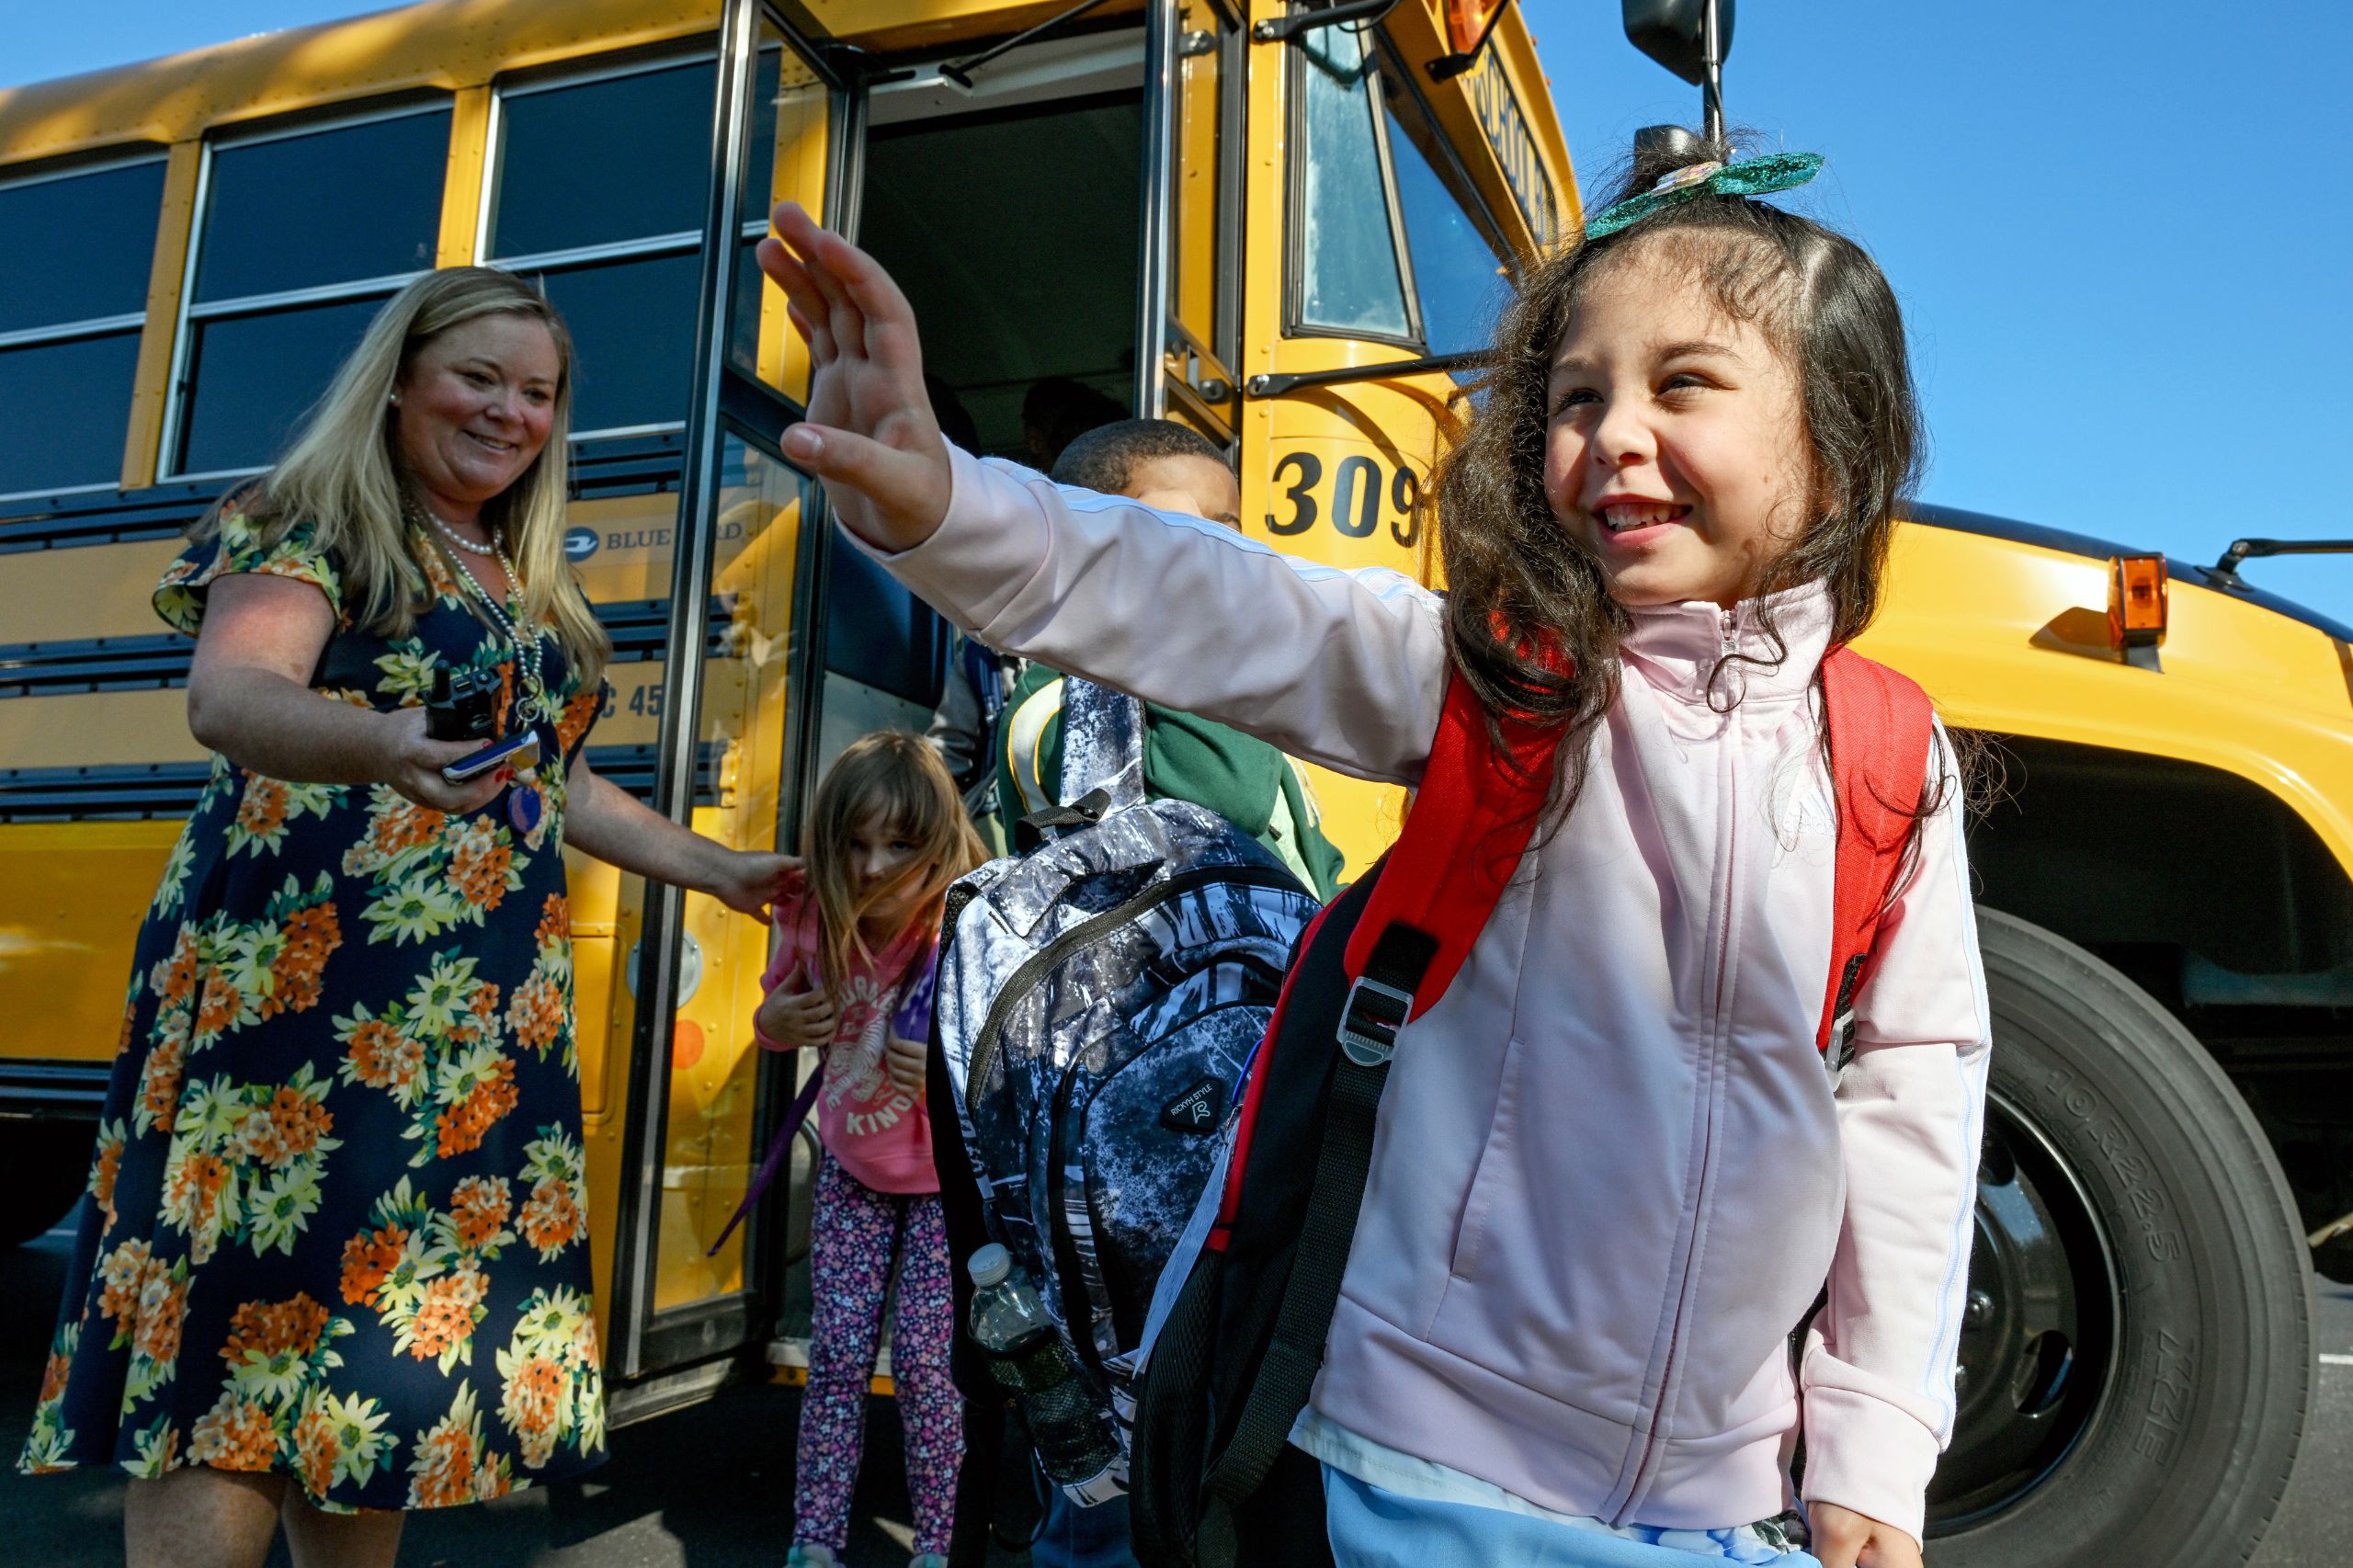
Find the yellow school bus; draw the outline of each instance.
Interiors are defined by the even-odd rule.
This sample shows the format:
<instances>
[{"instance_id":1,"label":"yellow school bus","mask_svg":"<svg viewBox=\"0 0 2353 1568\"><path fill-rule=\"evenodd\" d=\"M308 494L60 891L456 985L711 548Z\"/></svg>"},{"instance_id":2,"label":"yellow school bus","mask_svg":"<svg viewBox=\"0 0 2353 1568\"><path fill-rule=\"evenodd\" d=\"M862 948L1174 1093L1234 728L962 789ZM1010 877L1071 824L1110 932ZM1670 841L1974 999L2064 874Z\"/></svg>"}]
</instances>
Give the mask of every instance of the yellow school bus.
<instances>
[{"instance_id":1,"label":"yellow school bus","mask_svg":"<svg viewBox=\"0 0 2353 1568\"><path fill-rule=\"evenodd\" d=\"M814 778L847 738L880 724L922 725L944 676L947 629L824 527L824 496L778 457L807 366L750 254L770 200L797 199L884 258L915 301L932 369L984 451L1020 453L1024 395L1056 379L1198 426L1233 456L1249 530L1282 551L1430 574L1427 474L1464 410L1468 361L1519 268L1579 232L1580 196L1534 42L1507 0L434 0L0 94L0 1197L11 1242L45 1230L74 1199L116 1035L132 933L205 766L182 715L188 643L162 631L146 599L182 528L225 488L263 467L382 299L424 267L483 263L539 278L579 341L570 555L615 640L611 701L592 738L596 767L675 818L736 845L792 846ZM2029 525L1920 507L1900 531L1887 610L1868 642L2006 757L2006 790L1973 832L1996 1050L1955 1437L1932 1496L1939 1562L2234 1562L2267 1521L2296 1448L2311 1369L2301 1231L2353 1210L2353 1140L2343 1119L2353 966L2353 631L2209 570ZM599 1290L617 1420L649 1414L796 1358L808 1311L799 1223L780 1202L707 1256L791 1089L792 1064L749 1047L764 931L710 903L574 861L578 1018ZM1395 831L1400 798L1322 775L1325 827L1360 868ZM1575 70L1645 70L1630 51Z\"/></svg>"}]
</instances>

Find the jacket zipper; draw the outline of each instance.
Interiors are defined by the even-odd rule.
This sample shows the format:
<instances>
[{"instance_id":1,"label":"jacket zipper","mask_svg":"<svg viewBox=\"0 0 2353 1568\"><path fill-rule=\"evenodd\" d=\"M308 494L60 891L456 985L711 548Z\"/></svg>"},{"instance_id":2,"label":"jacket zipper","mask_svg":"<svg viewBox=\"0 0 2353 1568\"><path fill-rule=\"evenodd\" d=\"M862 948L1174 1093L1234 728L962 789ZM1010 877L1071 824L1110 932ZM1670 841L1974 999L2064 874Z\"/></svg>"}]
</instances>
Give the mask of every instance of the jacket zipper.
<instances>
[{"instance_id":1,"label":"jacket zipper","mask_svg":"<svg viewBox=\"0 0 2353 1568\"><path fill-rule=\"evenodd\" d=\"M1658 1399L1644 1433L1643 1453L1620 1514L1635 1508L1650 1483L1660 1428L1669 1405L1696 1264L1696 1232L1707 1204L1709 1178L1711 1172L1717 1070L1722 1049L1729 979L1737 864L1733 832L1728 827L1721 831L1724 881L1722 913L1716 932L1717 954L1711 990L1710 1044L1700 1080L1700 1091L1710 1101L1702 1132L1698 1179L1691 1208L1691 1240L1680 1278L1676 1281L1677 1305L1660 1377ZM1727 823L1737 824L1737 717L1727 715L1722 743L1727 761L1720 816ZM1720 659L1737 652L1736 610L1719 609Z\"/></svg>"}]
</instances>

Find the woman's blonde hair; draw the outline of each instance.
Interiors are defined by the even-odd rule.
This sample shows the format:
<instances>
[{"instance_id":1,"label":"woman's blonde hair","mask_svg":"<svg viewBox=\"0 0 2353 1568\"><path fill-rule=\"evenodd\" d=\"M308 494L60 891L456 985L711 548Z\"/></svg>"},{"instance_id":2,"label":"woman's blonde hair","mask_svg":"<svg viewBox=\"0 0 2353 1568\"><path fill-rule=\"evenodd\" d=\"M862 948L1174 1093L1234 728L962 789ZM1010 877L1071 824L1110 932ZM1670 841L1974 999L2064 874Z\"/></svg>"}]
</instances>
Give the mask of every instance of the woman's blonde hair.
<instances>
[{"instance_id":1,"label":"woman's blonde hair","mask_svg":"<svg viewBox=\"0 0 2353 1568\"><path fill-rule=\"evenodd\" d=\"M386 302L272 471L223 499L196 528L199 540L217 532L221 509L233 506L256 524L266 544L305 518L313 521L319 546L337 558L350 620L385 637L406 637L417 614L430 606L425 578L410 544L392 396L420 349L435 337L468 321L499 313L525 317L542 324L553 342L560 368L547 445L511 486L483 506L483 522L505 535L531 624L548 626L584 685L594 685L609 651L609 642L571 573L563 547L568 485L568 429L573 380L573 342L560 315L535 286L508 273L470 266L433 271L418 278Z\"/></svg>"},{"instance_id":2,"label":"woman's blonde hair","mask_svg":"<svg viewBox=\"0 0 2353 1568\"><path fill-rule=\"evenodd\" d=\"M837 987L858 963L871 964L875 960L860 931L860 921L870 908L914 884L919 891L911 920L938 922L947 886L986 858L986 852L964 812L961 798L945 767L928 743L910 733L886 731L870 733L851 744L828 769L814 796L806 856L809 879L820 903L824 988L838 1002ZM900 876L860 897L856 894L849 854L852 833L869 820L879 820L886 832L916 846Z\"/></svg>"}]
</instances>

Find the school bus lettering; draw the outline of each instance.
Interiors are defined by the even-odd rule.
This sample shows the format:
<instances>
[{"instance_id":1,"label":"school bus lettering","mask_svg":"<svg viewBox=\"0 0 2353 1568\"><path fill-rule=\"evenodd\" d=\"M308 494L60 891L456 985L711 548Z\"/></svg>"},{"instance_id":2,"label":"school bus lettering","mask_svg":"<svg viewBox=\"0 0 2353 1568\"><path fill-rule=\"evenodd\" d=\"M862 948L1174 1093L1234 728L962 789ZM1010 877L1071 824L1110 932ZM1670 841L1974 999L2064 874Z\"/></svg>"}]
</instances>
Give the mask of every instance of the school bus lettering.
<instances>
[{"instance_id":1,"label":"school bus lettering","mask_svg":"<svg viewBox=\"0 0 2353 1568\"><path fill-rule=\"evenodd\" d=\"M1402 546L1411 547L1419 541L1419 478L1411 468L1400 465L1392 475L1390 485L1391 504L1396 514L1390 523L1392 537Z\"/></svg>"},{"instance_id":2,"label":"school bus lettering","mask_svg":"<svg viewBox=\"0 0 2353 1568\"><path fill-rule=\"evenodd\" d=\"M1479 123L1491 144L1507 182L1539 243L1548 243L1555 233L1557 205L1535 137L1495 51L1485 51L1468 81L1471 100Z\"/></svg>"},{"instance_id":3,"label":"school bus lettering","mask_svg":"<svg viewBox=\"0 0 2353 1568\"><path fill-rule=\"evenodd\" d=\"M1285 538L1304 534L1327 517L1334 530L1351 539L1373 538L1386 520L1390 537L1401 546L1412 547L1420 538L1417 508L1420 477L1411 467L1401 464L1392 468L1371 456L1355 452L1339 459L1333 468L1328 496L1320 494L1326 472L1324 458L1313 450L1299 449L1284 453L1274 465L1274 482L1290 508L1287 516L1267 513L1265 525L1268 533Z\"/></svg>"},{"instance_id":4,"label":"school bus lettering","mask_svg":"<svg viewBox=\"0 0 2353 1568\"><path fill-rule=\"evenodd\" d=\"M1266 527L1271 534L1289 536L1306 532L1316 521L1320 510L1312 492L1323 476L1322 460L1313 452L1296 451L1279 458L1275 468L1276 483L1282 485L1287 471L1297 470L1297 482L1283 492L1293 504L1293 511L1289 520L1279 520L1270 512L1267 518Z\"/></svg>"},{"instance_id":5,"label":"school bus lettering","mask_svg":"<svg viewBox=\"0 0 2353 1568\"><path fill-rule=\"evenodd\" d=\"M1358 538L1370 537L1379 527L1382 487L1379 468L1370 459L1361 456L1350 456L1341 460L1336 474L1333 524L1343 534Z\"/></svg>"}]
</instances>

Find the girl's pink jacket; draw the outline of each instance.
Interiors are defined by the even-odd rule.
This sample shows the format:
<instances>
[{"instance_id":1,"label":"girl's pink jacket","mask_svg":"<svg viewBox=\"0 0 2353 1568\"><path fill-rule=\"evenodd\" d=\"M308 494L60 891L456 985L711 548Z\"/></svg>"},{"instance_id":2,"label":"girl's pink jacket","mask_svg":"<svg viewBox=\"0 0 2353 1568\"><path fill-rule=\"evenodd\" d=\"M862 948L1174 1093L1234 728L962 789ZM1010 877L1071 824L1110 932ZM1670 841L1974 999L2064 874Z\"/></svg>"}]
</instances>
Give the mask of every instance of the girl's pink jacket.
<instances>
[{"instance_id":1,"label":"girl's pink jacket","mask_svg":"<svg viewBox=\"0 0 2353 1568\"><path fill-rule=\"evenodd\" d=\"M1802 1427L1805 1494L1920 1534L1926 1486L1951 1428L1988 1048L1988 1019L1956 801L1921 824L1918 866L1883 924L1876 964L1859 998L1857 1055L1834 1085L1813 1043L1829 966L1836 824L1810 687L1828 638L1828 600L1817 586L1773 604L1787 656L1761 633L1758 604L1642 609L1624 645L1622 695L1595 735L1584 794L1563 826L1535 849L1443 1000L1403 1032L1381 1107L1367 1193L1313 1407L1326 1425L1483 1480L1548 1509L1668 1528L1721 1528L1774 1515L1787 1504L1786 1453ZM883 564L979 641L1239 728L1347 775L1412 786L1426 761L1448 675L1440 605L1433 593L1387 570L1339 571L1277 554L1224 528L1074 490L956 451L952 506L936 535ZM1763 662L1731 668L1745 690L1728 712L1708 701L1710 671L1732 650ZM1793 1374L1789 1340L1827 1280L1829 1295ZM1347 1470L1352 1445L1318 1454Z\"/></svg>"},{"instance_id":2,"label":"girl's pink jacket","mask_svg":"<svg viewBox=\"0 0 2353 1568\"><path fill-rule=\"evenodd\" d=\"M891 1081L883 1060L885 1036L907 984L926 981L932 935L924 921L916 920L870 965L854 972L841 989L839 1013L832 1040L824 1049L824 1085L816 1100L821 1143L848 1174L872 1190L896 1195L938 1192L926 1108L922 1094L909 1095ZM823 947L818 900L805 890L776 903L773 913L778 946L761 982L764 994L782 985L794 992L816 989ZM777 1045L755 1027L755 1037L767 1049Z\"/></svg>"}]
</instances>

